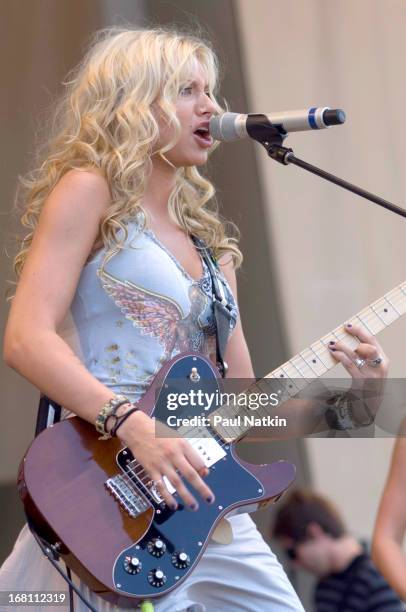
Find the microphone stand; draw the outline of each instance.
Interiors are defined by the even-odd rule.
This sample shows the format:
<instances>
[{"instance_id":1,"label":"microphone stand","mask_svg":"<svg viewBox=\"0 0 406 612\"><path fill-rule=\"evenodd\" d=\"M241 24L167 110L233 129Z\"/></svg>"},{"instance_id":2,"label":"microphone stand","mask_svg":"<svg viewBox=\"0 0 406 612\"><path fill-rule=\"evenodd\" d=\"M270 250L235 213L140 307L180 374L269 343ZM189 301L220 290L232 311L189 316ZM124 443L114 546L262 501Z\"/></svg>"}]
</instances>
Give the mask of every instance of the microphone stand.
<instances>
[{"instance_id":1,"label":"microphone stand","mask_svg":"<svg viewBox=\"0 0 406 612\"><path fill-rule=\"evenodd\" d=\"M293 149L282 146L283 141L287 134L276 127L267 125L266 132L258 127L250 130L250 136L264 146L269 156L276 161L284 165L293 164L302 168L318 176L375 203L401 216L406 217L406 211L394 204L376 195L346 181L298 158L294 154Z\"/></svg>"}]
</instances>

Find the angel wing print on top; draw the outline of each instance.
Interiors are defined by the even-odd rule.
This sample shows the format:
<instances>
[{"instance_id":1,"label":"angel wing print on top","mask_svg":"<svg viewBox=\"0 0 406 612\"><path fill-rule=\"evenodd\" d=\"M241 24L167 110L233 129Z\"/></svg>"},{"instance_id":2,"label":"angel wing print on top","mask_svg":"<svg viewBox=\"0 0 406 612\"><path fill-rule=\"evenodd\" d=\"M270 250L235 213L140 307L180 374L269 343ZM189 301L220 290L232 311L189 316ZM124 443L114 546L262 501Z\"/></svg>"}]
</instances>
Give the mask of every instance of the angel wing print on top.
<instances>
[{"instance_id":1,"label":"angel wing print on top","mask_svg":"<svg viewBox=\"0 0 406 612\"><path fill-rule=\"evenodd\" d=\"M165 360L170 358L174 352L195 351L211 354L215 348L215 329L210 329L208 346L204 346L205 335L202 330L199 320L207 305L208 298L196 284L192 284L189 288L190 310L186 316L177 302L166 296L142 288L127 280L123 281L99 269L98 274L104 289L124 315L128 319L138 328L143 335L148 335L157 339L163 347Z\"/></svg>"}]
</instances>

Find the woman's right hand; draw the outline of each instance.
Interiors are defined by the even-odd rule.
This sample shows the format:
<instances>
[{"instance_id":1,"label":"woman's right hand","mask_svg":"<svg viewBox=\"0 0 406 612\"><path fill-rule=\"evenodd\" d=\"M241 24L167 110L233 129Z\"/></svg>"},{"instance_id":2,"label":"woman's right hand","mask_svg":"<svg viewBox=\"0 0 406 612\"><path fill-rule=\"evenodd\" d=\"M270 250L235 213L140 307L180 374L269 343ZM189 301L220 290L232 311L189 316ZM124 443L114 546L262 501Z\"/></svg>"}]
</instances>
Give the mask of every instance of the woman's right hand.
<instances>
[{"instance_id":1,"label":"woman's right hand","mask_svg":"<svg viewBox=\"0 0 406 612\"><path fill-rule=\"evenodd\" d=\"M206 502L214 503L214 494L201 477L207 476L209 472L200 456L186 439L178 437L173 437L173 430L161 423L155 421L140 410L135 412L127 418L117 431L117 436L125 446L128 446L134 456L147 472L163 499L174 511L177 507L176 499L169 492L162 477L166 476L189 509L198 510L198 502L185 485L183 478L188 481ZM164 436L166 428L168 437L162 437L155 431L158 426Z\"/></svg>"}]
</instances>

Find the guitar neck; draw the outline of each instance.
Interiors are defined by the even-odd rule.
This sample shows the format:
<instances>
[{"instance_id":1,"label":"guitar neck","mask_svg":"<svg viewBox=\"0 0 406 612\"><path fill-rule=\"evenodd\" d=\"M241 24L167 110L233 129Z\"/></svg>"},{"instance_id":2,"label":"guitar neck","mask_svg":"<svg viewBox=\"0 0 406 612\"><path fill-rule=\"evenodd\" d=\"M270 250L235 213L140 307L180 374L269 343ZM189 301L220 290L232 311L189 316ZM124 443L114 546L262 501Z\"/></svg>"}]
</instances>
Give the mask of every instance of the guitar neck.
<instances>
[{"instance_id":1,"label":"guitar neck","mask_svg":"<svg viewBox=\"0 0 406 612\"><path fill-rule=\"evenodd\" d=\"M349 334L345 330L345 324L350 323L359 326L374 336L400 318L406 311L406 282L404 282L362 310L354 316L303 350L274 370L269 373L261 380L251 385L244 393L269 393L271 379L279 379L285 381L279 394L282 401L295 396L304 388L336 366L337 362L333 357L328 347L331 340L341 342L350 349L355 349L360 342L358 338ZM244 417L254 412L245 405L229 404L220 407L215 413L220 415L224 419L233 419L234 423L237 417L241 417L241 425L233 425L231 437L229 427L218 424L215 428L220 436L234 441L244 436L252 426L245 423ZM260 406L254 411L259 418L269 415L269 408Z\"/></svg>"}]
</instances>

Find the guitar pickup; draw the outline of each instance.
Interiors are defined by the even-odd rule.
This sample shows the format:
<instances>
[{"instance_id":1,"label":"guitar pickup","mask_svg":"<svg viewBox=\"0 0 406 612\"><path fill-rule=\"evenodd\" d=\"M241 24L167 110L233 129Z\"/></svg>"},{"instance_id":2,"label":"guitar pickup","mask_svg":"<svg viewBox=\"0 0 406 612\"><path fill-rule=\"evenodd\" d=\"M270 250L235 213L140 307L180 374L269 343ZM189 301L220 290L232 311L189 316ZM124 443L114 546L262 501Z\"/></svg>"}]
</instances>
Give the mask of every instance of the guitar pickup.
<instances>
[{"instance_id":1,"label":"guitar pickup","mask_svg":"<svg viewBox=\"0 0 406 612\"><path fill-rule=\"evenodd\" d=\"M227 454L223 447L212 437L205 437L203 438L187 438L187 441L191 444L194 449L200 456L204 462L206 467L209 468L223 458Z\"/></svg>"}]
</instances>

